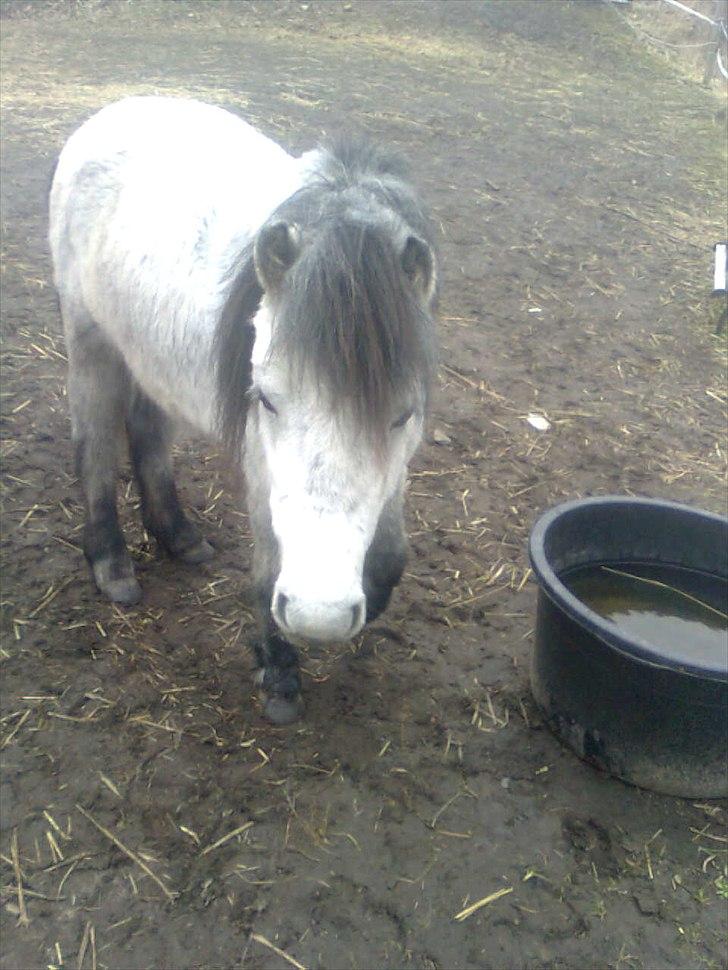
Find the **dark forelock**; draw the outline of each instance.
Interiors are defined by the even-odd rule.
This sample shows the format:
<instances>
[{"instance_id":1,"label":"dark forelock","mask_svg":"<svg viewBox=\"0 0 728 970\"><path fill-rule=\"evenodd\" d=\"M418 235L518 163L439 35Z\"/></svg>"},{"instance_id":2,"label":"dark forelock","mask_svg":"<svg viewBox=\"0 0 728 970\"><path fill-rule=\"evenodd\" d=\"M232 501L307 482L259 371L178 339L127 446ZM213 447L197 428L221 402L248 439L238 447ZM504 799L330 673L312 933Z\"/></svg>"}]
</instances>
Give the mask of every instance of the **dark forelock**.
<instances>
[{"instance_id":1,"label":"dark forelock","mask_svg":"<svg viewBox=\"0 0 728 970\"><path fill-rule=\"evenodd\" d=\"M339 140L323 151L316 176L278 209L271 219L295 223L301 232L302 250L273 301L276 314L272 352L289 365L294 376L310 376L321 388L331 408L351 411L361 429L380 436L392 419L393 408L416 386L427 392L434 368L434 328L429 309L403 271L399 251L408 234L415 234L432 246L431 228L399 158L359 140ZM224 437L233 444L241 437L249 382L250 323L262 295L252 267L252 252L241 259L217 333L219 413Z\"/></svg>"}]
</instances>

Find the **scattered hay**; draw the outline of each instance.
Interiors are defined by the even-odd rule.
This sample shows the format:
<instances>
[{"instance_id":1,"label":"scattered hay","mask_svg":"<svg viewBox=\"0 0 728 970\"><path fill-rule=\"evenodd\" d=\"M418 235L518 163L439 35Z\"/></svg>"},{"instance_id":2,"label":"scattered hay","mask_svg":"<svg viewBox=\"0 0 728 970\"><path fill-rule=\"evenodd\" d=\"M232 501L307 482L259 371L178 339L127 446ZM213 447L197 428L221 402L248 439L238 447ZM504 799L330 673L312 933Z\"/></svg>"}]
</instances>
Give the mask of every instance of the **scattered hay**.
<instances>
[{"instance_id":1,"label":"scattered hay","mask_svg":"<svg viewBox=\"0 0 728 970\"><path fill-rule=\"evenodd\" d=\"M30 922L25 904L25 895L23 885L23 877L19 860L18 845L17 828L14 827L11 842L11 852L12 864L16 881L17 904L18 914L18 924L24 926L28 926Z\"/></svg>"},{"instance_id":2,"label":"scattered hay","mask_svg":"<svg viewBox=\"0 0 728 970\"><path fill-rule=\"evenodd\" d=\"M249 938L259 943L270 950L297 970L306 970L306 967L283 950L278 947L261 934L256 933L252 933Z\"/></svg>"},{"instance_id":3,"label":"scattered hay","mask_svg":"<svg viewBox=\"0 0 728 970\"><path fill-rule=\"evenodd\" d=\"M508 887L494 892L472 904L462 909L461 911L454 915L453 919L460 922L464 921L476 912L495 901L513 892L513 887Z\"/></svg>"},{"instance_id":4,"label":"scattered hay","mask_svg":"<svg viewBox=\"0 0 728 970\"><path fill-rule=\"evenodd\" d=\"M211 844L201 851L201 855L206 855L225 844L232 839L251 828L254 823L251 821L247 821Z\"/></svg>"},{"instance_id":5,"label":"scattered hay","mask_svg":"<svg viewBox=\"0 0 728 970\"><path fill-rule=\"evenodd\" d=\"M164 883L149 867L139 855L130 849L116 836L109 830L99 823L93 816L77 803L76 808L94 827L120 850L159 886L165 896L170 902L174 902L178 893L171 891Z\"/></svg>"}]
</instances>

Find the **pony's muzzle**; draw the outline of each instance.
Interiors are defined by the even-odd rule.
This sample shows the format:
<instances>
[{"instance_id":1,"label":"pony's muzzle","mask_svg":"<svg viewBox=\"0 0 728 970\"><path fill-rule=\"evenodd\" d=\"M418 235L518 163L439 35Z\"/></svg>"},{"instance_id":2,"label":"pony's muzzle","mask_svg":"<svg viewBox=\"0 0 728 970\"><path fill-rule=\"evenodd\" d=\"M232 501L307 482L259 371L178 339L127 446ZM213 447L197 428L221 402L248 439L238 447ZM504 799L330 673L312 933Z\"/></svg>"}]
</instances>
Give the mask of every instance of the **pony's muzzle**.
<instances>
[{"instance_id":1,"label":"pony's muzzle","mask_svg":"<svg viewBox=\"0 0 728 970\"><path fill-rule=\"evenodd\" d=\"M366 616L366 600L363 594L336 602L309 602L277 588L272 597L271 612L276 623L284 633L290 636L318 642L330 642L350 639L360 631L364 624Z\"/></svg>"}]
</instances>

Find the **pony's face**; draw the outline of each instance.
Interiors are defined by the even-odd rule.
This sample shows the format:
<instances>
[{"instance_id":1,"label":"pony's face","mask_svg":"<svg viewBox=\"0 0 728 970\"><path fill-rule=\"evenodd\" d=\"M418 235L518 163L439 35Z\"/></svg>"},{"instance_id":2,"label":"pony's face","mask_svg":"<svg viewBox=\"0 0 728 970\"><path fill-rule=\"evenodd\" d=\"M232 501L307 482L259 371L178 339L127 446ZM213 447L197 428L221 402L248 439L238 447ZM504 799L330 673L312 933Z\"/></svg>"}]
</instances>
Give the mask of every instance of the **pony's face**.
<instances>
[{"instance_id":1,"label":"pony's face","mask_svg":"<svg viewBox=\"0 0 728 970\"><path fill-rule=\"evenodd\" d=\"M247 437L263 467L250 470L258 478L257 492L267 493L271 525L278 547L279 570L269 607L276 623L287 637L324 642L350 638L360 631L367 615L363 585L364 560L386 503L403 489L407 465L423 435L424 392L412 391L395 400L382 439L374 441L358 428L353 413L332 411L328 396L306 375L293 375L285 363L269 353L275 320L269 301L265 297L255 320L256 335L253 353L253 379Z\"/></svg>"},{"instance_id":2,"label":"pony's face","mask_svg":"<svg viewBox=\"0 0 728 970\"><path fill-rule=\"evenodd\" d=\"M278 547L270 608L275 621L287 637L326 642L350 638L363 627L368 609L362 582L365 559L386 505L396 499L404 487L407 465L421 439L427 390L432 368L429 309L434 287L434 258L427 243L403 229L399 235L367 223L344 220L305 243L294 226L280 222L262 230L255 247L255 268L265 294L254 320L251 399L246 438L261 467L251 468L251 453L247 458L248 474L257 477L257 502L267 502L271 527ZM386 559L388 536L377 533L377 549Z\"/></svg>"}]
</instances>

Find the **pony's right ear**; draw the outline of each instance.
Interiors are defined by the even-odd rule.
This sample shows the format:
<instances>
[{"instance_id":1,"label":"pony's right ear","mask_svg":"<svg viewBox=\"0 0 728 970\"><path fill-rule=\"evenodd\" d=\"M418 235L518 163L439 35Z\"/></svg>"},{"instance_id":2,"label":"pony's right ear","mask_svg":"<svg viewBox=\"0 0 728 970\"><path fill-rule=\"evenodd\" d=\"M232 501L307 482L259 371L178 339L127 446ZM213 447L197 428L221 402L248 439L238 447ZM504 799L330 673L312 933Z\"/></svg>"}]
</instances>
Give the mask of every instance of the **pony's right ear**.
<instances>
[{"instance_id":1,"label":"pony's right ear","mask_svg":"<svg viewBox=\"0 0 728 970\"><path fill-rule=\"evenodd\" d=\"M259 232L254 245L254 263L257 276L264 291L275 290L281 283L286 273L297 259L300 251L300 233L295 225L280 221L264 226Z\"/></svg>"},{"instance_id":2,"label":"pony's right ear","mask_svg":"<svg viewBox=\"0 0 728 970\"><path fill-rule=\"evenodd\" d=\"M431 248L421 237L414 235L409 235L406 240L400 256L403 271L415 288L426 301L431 301L436 289L436 279L435 258Z\"/></svg>"}]
</instances>

